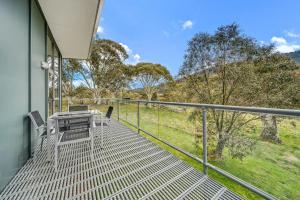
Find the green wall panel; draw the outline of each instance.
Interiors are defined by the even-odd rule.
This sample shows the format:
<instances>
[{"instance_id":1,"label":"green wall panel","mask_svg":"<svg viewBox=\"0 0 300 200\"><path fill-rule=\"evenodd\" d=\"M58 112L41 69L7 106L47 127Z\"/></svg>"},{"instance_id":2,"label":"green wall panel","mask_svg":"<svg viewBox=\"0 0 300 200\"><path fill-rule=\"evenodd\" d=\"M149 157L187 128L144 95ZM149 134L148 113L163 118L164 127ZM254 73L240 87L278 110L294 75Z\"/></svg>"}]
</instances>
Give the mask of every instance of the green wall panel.
<instances>
[{"instance_id":1,"label":"green wall panel","mask_svg":"<svg viewBox=\"0 0 300 200\"><path fill-rule=\"evenodd\" d=\"M0 107L0 192L20 168L22 167L29 157L29 145L34 146L34 142L33 131L29 131L27 114L29 110L39 110L42 116L45 116L45 71L41 69L41 61L45 60L45 22L34 0L32 1L31 8L31 20L29 19L30 9L30 0L1 0L0 3L0 67L1 71L0 76L0 95L1 93ZM29 45L29 30L31 32L31 45ZM31 21L31 30L29 27L30 23ZM32 138L32 142L28 139Z\"/></svg>"},{"instance_id":2,"label":"green wall panel","mask_svg":"<svg viewBox=\"0 0 300 200\"><path fill-rule=\"evenodd\" d=\"M35 1L32 1L31 18L31 76L31 110L38 110L43 118L45 115L45 92L46 88L45 81L45 71L41 67L41 62L45 60L46 53L45 42L45 22L41 13ZM35 137L36 133L32 129L31 136L31 150L34 151L35 141Z\"/></svg>"},{"instance_id":3,"label":"green wall panel","mask_svg":"<svg viewBox=\"0 0 300 200\"><path fill-rule=\"evenodd\" d=\"M0 67L1 71L0 76L0 92L1 96L0 111L0 180L0 192L3 188L28 158L28 122L26 116L28 111L29 101L28 91L29 83L28 79L29 53L29 7L28 0L0 0L0 22L1 26L0 31Z\"/></svg>"}]
</instances>

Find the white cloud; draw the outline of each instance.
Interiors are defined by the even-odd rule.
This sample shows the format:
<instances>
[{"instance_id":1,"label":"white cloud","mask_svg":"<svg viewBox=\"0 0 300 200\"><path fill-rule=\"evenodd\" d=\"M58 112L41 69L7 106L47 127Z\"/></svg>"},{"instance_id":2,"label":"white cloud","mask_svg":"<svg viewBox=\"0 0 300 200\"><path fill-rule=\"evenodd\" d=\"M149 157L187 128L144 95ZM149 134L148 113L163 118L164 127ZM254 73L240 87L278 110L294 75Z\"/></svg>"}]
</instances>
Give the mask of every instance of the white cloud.
<instances>
[{"instance_id":1,"label":"white cloud","mask_svg":"<svg viewBox=\"0 0 300 200\"><path fill-rule=\"evenodd\" d=\"M275 46L276 51L280 52L281 53L288 53L296 51L300 49L300 45L298 45L290 44L291 45L288 44L284 45L281 45Z\"/></svg>"},{"instance_id":2,"label":"white cloud","mask_svg":"<svg viewBox=\"0 0 300 200\"><path fill-rule=\"evenodd\" d=\"M100 26L98 26L97 31L97 33L103 33L104 32L104 28Z\"/></svg>"},{"instance_id":3,"label":"white cloud","mask_svg":"<svg viewBox=\"0 0 300 200\"><path fill-rule=\"evenodd\" d=\"M282 37L277 37L275 36L271 38L271 42L274 43L275 47L275 50L281 53L288 53L293 52L300 49L300 45L296 44L292 44L288 43L286 39Z\"/></svg>"},{"instance_id":4,"label":"white cloud","mask_svg":"<svg viewBox=\"0 0 300 200\"><path fill-rule=\"evenodd\" d=\"M132 50L128 47L128 45L121 43L119 43L126 51L128 55L131 55L132 54Z\"/></svg>"},{"instance_id":5,"label":"white cloud","mask_svg":"<svg viewBox=\"0 0 300 200\"><path fill-rule=\"evenodd\" d=\"M284 32L288 37L293 38L299 38L300 36L300 34L296 33L292 31L284 31Z\"/></svg>"},{"instance_id":6,"label":"white cloud","mask_svg":"<svg viewBox=\"0 0 300 200\"><path fill-rule=\"evenodd\" d=\"M275 44L276 45L282 45L287 44L287 41L282 37L278 37L274 36L271 38L271 42Z\"/></svg>"},{"instance_id":7,"label":"white cloud","mask_svg":"<svg viewBox=\"0 0 300 200\"><path fill-rule=\"evenodd\" d=\"M185 21L182 25L182 28L183 30L190 29L193 27L193 22L190 20Z\"/></svg>"},{"instance_id":8,"label":"white cloud","mask_svg":"<svg viewBox=\"0 0 300 200\"><path fill-rule=\"evenodd\" d=\"M129 46L123 43L119 43L126 51L129 57L126 61L126 63L131 64L135 64L139 62L140 62L141 58L141 56L137 53L133 53L132 49L130 48L129 47Z\"/></svg>"},{"instance_id":9,"label":"white cloud","mask_svg":"<svg viewBox=\"0 0 300 200\"><path fill-rule=\"evenodd\" d=\"M139 54L135 54L134 53L133 58L135 62L135 63L139 63L140 62L140 58L141 58Z\"/></svg>"}]
</instances>

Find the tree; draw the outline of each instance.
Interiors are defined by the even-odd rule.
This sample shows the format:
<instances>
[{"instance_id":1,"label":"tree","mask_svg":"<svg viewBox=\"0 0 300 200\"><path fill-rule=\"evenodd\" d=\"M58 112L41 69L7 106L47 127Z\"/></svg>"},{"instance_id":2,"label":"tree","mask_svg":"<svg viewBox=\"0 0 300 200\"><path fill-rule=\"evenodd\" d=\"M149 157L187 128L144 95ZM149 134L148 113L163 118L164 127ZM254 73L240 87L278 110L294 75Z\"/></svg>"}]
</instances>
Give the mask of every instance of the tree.
<instances>
[{"instance_id":1,"label":"tree","mask_svg":"<svg viewBox=\"0 0 300 200\"><path fill-rule=\"evenodd\" d=\"M145 93L149 102L152 98L154 93L157 92L158 88L157 87L161 84L173 80L171 75L167 68L159 64L147 63L138 63L135 67L134 72L136 79L142 86Z\"/></svg>"},{"instance_id":2,"label":"tree","mask_svg":"<svg viewBox=\"0 0 300 200\"><path fill-rule=\"evenodd\" d=\"M214 35L203 33L196 34L188 44L188 48L186 52L185 59L180 71L181 77L185 78L187 82L187 86L195 95L199 101L203 103L227 105L243 105L248 104L247 97L241 95L249 82L249 77L251 77L252 58L256 55L255 51L259 48L254 40L241 34L237 24L232 24L227 26L222 26L218 28ZM245 114L241 113L220 111L212 110L209 117L212 118L212 122L208 123L210 132L216 136L217 142L214 151L214 155L216 159L221 158L224 149L226 145L231 148L233 156L235 155L236 144L249 145L250 149L252 144L248 142L238 132L245 123L255 119L246 119ZM236 154L237 157L241 154Z\"/></svg>"},{"instance_id":3,"label":"tree","mask_svg":"<svg viewBox=\"0 0 300 200\"><path fill-rule=\"evenodd\" d=\"M276 105L267 103L271 100L264 96L272 87L271 97L277 105L282 105L281 101L289 95L291 90L280 87L281 92L282 98L276 97L277 88L283 81L287 81L287 84L292 83L287 79L291 79L291 71L287 70L283 80L278 82L283 69L290 67L292 63L288 60L280 58L278 54L274 54L274 50L273 46L261 46L253 39L240 33L238 24L233 24L219 27L213 35L206 33L197 33L188 44L188 48L186 52L184 62L181 68L180 73L181 77L185 79L187 83L187 87L201 103L228 105L257 106ZM212 135L214 134L217 141L213 152L216 159L221 158L223 150L227 146L232 156L241 159L250 152L246 150L252 148L254 143L244 136L243 132L240 131L242 127L252 121L261 117L243 113L212 110L207 116L211 119L208 123L209 129ZM269 83L269 89L265 88L263 81L268 80L268 75L270 80L274 80L276 84ZM272 68L273 73L262 73L260 72ZM284 66L279 69L273 65Z\"/></svg>"},{"instance_id":4,"label":"tree","mask_svg":"<svg viewBox=\"0 0 300 200\"><path fill-rule=\"evenodd\" d=\"M93 96L96 100L97 103L99 103L101 95L106 92L114 93L118 92L121 88L126 86L129 82L131 76L131 72L130 68L123 63L128 57L126 50L120 44L110 40L96 40L92 47L91 54L90 58L85 61L81 61L79 71L86 86L93 92Z\"/></svg>"},{"instance_id":5,"label":"tree","mask_svg":"<svg viewBox=\"0 0 300 200\"><path fill-rule=\"evenodd\" d=\"M284 54L274 53L273 48L269 48L264 51L260 57L256 60L254 64L254 68L256 75L253 81L253 93L259 94L252 100L256 103L254 104L265 107L290 108L298 108L300 100L299 96L300 90L300 86L299 77L296 76L296 72L298 68L294 60ZM264 140L271 141L277 143L281 143L281 141L277 127L277 123L276 116L272 115L262 115L261 120L262 120L263 128L261 134L261 138Z\"/></svg>"},{"instance_id":6,"label":"tree","mask_svg":"<svg viewBox=\"0 0 300 200\"><path fill-rule=\"evenodd\" d=\"M64 62L62 70L62 91L65 96L68 97L69 102L72 103L72 97L74 96L74 92L73 90L74 86L73 83L76 79L77 81L76 75L78 72L80 66L78 61L74 59L65 59Z\"/></svg>"},{"instance_id":7,"label":"tree","mask_svg":"<svg viewBox=\"0 0 300 200\"><path fill-rule=\"evenodd\" d=\"M82 102L84 101L81 99L89 98L92 94L91 95L91 90L85 86L84 85L80 85L74 89L74 94L77 98L81 100L81 104L83 104Z\"/></svg>"}]
</instances>

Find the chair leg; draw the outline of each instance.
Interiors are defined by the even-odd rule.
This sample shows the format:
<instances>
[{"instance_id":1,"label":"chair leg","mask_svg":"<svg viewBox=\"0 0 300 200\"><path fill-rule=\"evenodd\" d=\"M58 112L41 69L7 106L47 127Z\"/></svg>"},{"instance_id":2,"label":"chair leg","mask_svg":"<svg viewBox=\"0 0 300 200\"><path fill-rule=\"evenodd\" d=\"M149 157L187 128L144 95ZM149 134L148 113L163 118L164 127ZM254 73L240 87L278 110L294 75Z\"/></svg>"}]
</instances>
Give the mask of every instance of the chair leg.
<instances>
[{"instance_id":1,"label":"chair leg","mask_svg":"<svg viewBox=\"0 0 300 200\"><path fill-rule=\"evenodd\" d=\"M44 139L44 137L42 137L40 149L41 153L42 151Z\"/></svg>"},{"instance_id":2,"label":"chair leg","mask_svg":"<svg viewBox=\"0 0 300 200\"><path fill-rule=\"evenodd\" d=\"M111 133L111 123L110 121L108 125L110 126L108 126L109 130L109 132L107 133L109 133L108 137Z\"/></svg>"},{"instance_id":3,"label":"chair leg","mask_svg":"<svg viewBox=\"0 0 300 200\"><path fill-rule=\"evenodd\" d=\"M101 148L103 148L103 137L104 131L102 131L101 134Z\"/></svg>"},{"instance_id":4,"label":"chair leg","mask_svg":"<svg viewBox=\"0 0 300 200\"><path fill-rule=\"evenodd\" d=\"M37 162L37 159L38 147L40 145L36 144L35 146L33 160L35 162ZM37 140L37 142L38 142L38 141Z\"/></svg>"},{"instance_id":5,"label":"chair leg","mask_svg":"<svg viewBox=\"0 0 300 200\"><path fill-rule=\"evenodd\" d=\"M60 157L61 153L61 146L58 146L57 150L58 152L57 156L58 154L58 159Z\"/></svg>"},{"instance_id":6,"label":"chair leg","mask_svg":"<svg viewBox=\"0 0 300 200\"><path fill-rule=\"evenodd\" d=\"M59 146L55 145L55 161L54 166L55 164L54 168L55 166L55 172L57 172L57 168L58 156L58 147Z\"/></svg>"},{"instance_id":7,"label":"chair leg","mask_svg":"<svg viewBox=\"0 0 300 200\"><path fill-rule=\"evenodd\" d=\"M103 126L104 128L103 124L103 122L104 124L103 119L101 119L101 148L103 148L103 141L104 129Z\"/></svg>"},{"instance_id":8,"label":"chair leg","mask_svg":"<svg viewBox=\"0 0 300 200\"><path fill-rule=\"evenodd\" d=\"M93 136L91 136L91 156L92 162L94 159L94 143Z\"/></svg>"},{"instance_id":9,"label":"chair leg","mask_svg":"<svg viewBox=\"0 0 300 200\"><path fill-rule=\"evenodd\" d=\"M34 150L34 154L33 158L34 162L37 162L37 156L39 147L40 141L41 138L38 136L36 138L36 144Z\"/></svg>"},{"instance_id":10,"label":"chair leg","mask_svg":"<svg viewBox=\"0 0 300 200\"><path fill-rule=\"evenodd\" d=\"M111 134L111 121L109 121L108 126L107 138L109 138Z\"/></svg>"}]
</instances>

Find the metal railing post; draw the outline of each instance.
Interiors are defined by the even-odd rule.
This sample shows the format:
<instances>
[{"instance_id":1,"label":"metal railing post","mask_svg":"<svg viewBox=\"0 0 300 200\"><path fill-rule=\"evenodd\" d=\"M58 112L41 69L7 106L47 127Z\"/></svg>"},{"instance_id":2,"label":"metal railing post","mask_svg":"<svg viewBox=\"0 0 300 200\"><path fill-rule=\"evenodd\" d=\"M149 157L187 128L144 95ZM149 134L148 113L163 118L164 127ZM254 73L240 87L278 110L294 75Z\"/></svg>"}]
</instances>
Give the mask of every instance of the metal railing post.
<instances>
[{"instance_id":1,"label":"metal railing post","mask_svg":"<svg viewBox=\"0 0 300 200\"><path fill-rule=\"evenodd\" d=\"M126 122L128 121L127 117L128 119L128 109L127 111L128 107L127 109L128 101L127 99L125 103L126 115Z\"/></svg>"},{"instance_id":2,"label":"metal railing post","mask_svg":"<svg viewBox=\"0 0 300 200\"><path fill-rule=\"evenodd\" d=\"M211 104L183 103L173 102L152 101L137 100L118 100L118 121L119 119L119 111L120 101L130 102L138 102L137 119L138 125L133 124L128 122L128 124L138 129L138 131L146 134L168 146L203 164L203 172L206 176L208 173L208 169L210 169L242 186L266 199L276 200L276 198L264 191L243 180L220 168L213 165L208 162L208 153L207 140L208 136L207 129L207 113L208 109L221 110L227 111L242 112L255 113L268 114L272 114L286 116L300 117L300 110L284 109L265 108L253 107L234 106ZM203 144L202 159L172 144L171 143L160 138L156 135L149 132L140 127L140 103L145 104L173 106L180 106L197 109L201 110L202 124L202 134ZM159 114L158 115L158 121L160 121ZM49 100L49 105L51 102Z\"/></svg>"},{"instance_id":3,"label":"metal railing post","mask_svg":"<svg viewBox=\"0 0 300 200\"><path fill-rule=\"evenodd\" d=\"M137 105L137 120L138 132L140 135L140 103L138 100Z\"/></svg>"},{"instance_id":4,"label":"metal railing post","mask_svg":"<svg viewBox=\"0 0 300 200\"><path fill-rule=\"evenodd\" d=\"M159 113L160 115L160 106L161 105L157 104L158 108L157 106L157 116L158 114L157 119L157 126L158 124L157 129L157 134L159 138L159 130L160 118Z\"/></svg>"},{"instance_id":5,"label":"metal railing post","mask_svg":"<svg viewBox=\"0 0 300 200\"><path fill-rule=\"evenodd\" d=\"M208 174L207 159L207 126L206 122L207 118L207 108L203 108L202 111L202 128L203 138L202 136L203 144L203 171L206 176Z\"/></svg>"},{"instance_id":6,"label":"metal railing post","mask_svg":"<svg viewBox=\"0 0 300 200\"><path fill-rule=\"evenodd\" d=\"M118 122L120 119L120 102L121 101L117 100L117 116Z\"/></svg>"}]
</instances>

